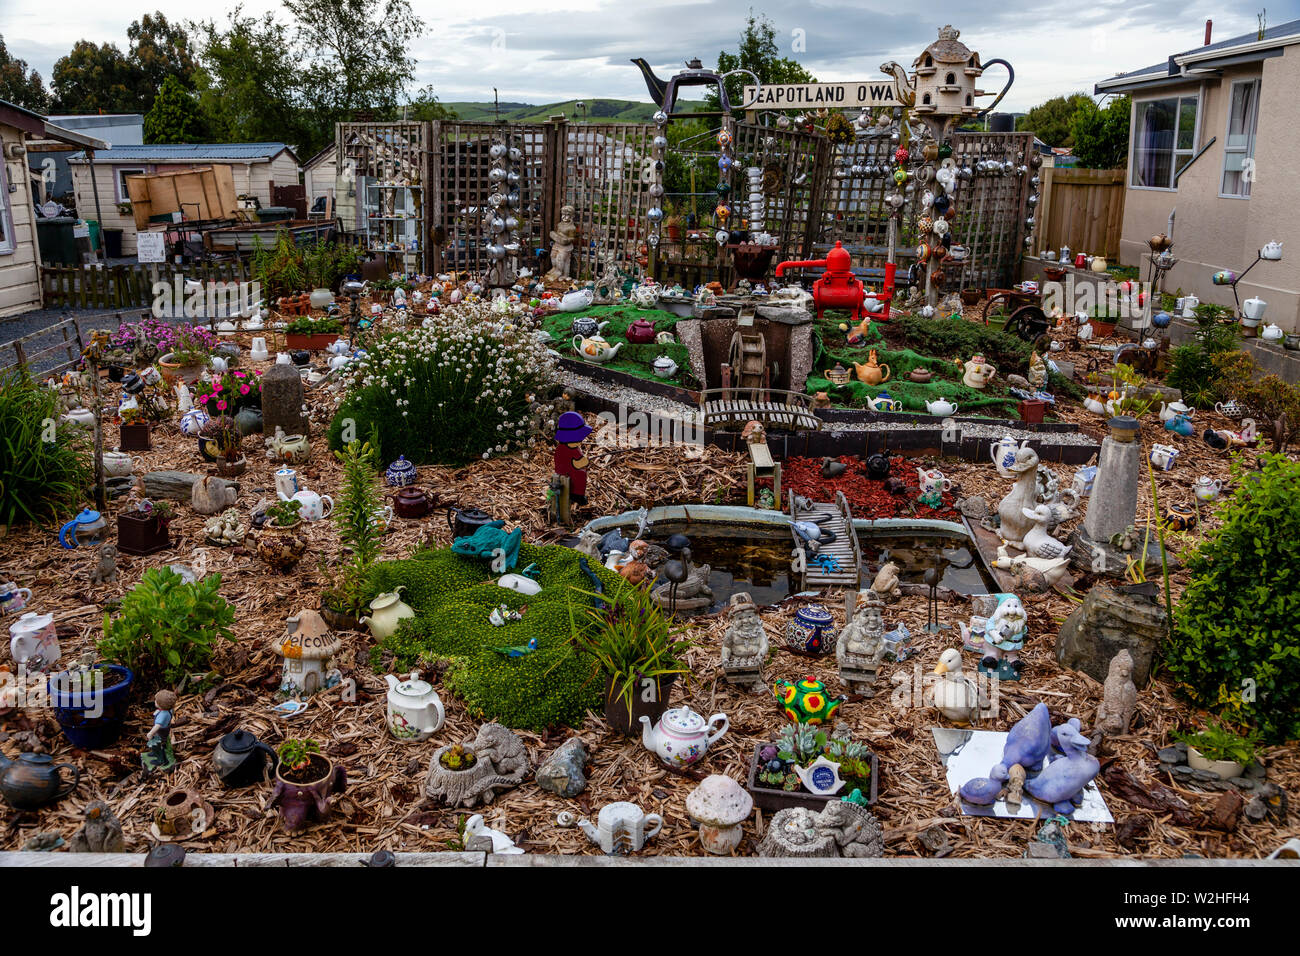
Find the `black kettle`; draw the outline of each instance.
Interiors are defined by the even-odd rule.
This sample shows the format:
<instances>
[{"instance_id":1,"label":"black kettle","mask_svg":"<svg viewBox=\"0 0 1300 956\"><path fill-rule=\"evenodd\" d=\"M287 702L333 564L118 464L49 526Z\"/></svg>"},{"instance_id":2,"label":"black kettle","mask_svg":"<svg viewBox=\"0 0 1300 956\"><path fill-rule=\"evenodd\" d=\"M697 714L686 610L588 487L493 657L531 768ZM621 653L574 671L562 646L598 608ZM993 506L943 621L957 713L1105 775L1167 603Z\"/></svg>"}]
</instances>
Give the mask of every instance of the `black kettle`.
<instances>
[{"instance_id":1,"label":"black kettle","mask_svg":"<svg viewBox=\"0 0 1300 956\"><path fill-rule=\"evenodd\" d=\"M270 778L278 762L275 752L269 745L261 742L250 731L239 729L226 734L222 737L213 753L213 766L222 782L227 788L239 788L262 782Z\"/></svg>"},{"instance_id":2,"label":"black kettle","mask_svg":"<svg viewBox=\"0 0 1300 956\"><path fill-rule=\"evenodd\" d=\"M455 508L449 508L447 514L448 523L453 535L453 539L472 536L481 527L491 523L494 519L488 514L476 508L459 509Z\"/></svg>"},{"instance_id":3,"label":"black kettle","mask_svg":"<svg viewBox=\"0 0 1300 956\"><path fill-rule=\"evenodd\" d=\"M890 461L887 455L876 453L867 457L865 462L868 479L882 481L890 476Z\"/></svg>"}]
</instances>

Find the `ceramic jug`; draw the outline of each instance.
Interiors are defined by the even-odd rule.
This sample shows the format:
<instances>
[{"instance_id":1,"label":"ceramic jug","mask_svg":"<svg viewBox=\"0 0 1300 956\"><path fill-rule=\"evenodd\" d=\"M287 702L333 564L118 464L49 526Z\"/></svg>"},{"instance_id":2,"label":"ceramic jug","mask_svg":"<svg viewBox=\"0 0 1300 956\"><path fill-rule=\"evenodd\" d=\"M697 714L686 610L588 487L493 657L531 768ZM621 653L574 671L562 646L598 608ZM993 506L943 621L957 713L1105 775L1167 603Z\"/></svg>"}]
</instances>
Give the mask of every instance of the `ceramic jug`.
<instances>
[{"instance_id":1,"label":"ceramic jug","mask_svg":"<svg viewBox=\"0 0 1300 956\"><path fill-rule=\"evenodd\" d=\"M381 642L395 633L401 621L415 616L415 612L399 598L404 586L398 586L395 591L378 595L369 605L371 615L359 617L359 624L367 624L373 636Z\"/></svg>"},{"instance_id":2,"label":"ceramic jug","mask_svg":"<svg viewBox=\"0 0 1300 956\"><path fill-rule=\"evenodd\" d=\"M1197 499L1204 502L1209 502L1214 500L1218 495L1222 489L1222 481L1217 479L1212 479L1207 476L1201 476L1196 480L1193 490Z\"/></svg>"},{"instance_id":3,"label":"ceramic jug","mask_svg":"<svg viewBox=\"0 0 1300 956\"><path fill-rule=\"evenodd\" d=\"M21 615L9 628L11 637L10 649L13 660L31 670L48 671L62 655L52 614L40 614L30 611Z\"/></svg>"},{"instance_id":4,"label":"ceramic jug","mask_svg":"<svg viewBox=\"0 0 1300 956\"><path fill-rule=\"evenodd\" d=\"M401 680L393 675L384 675L388 685L387 706L387 722L390 733L397 739L409 741L422 741L428 739L442 727L445 717L443 705L432 685L420 678L420 672L411 673L409 680Z\"/></svg>"},{"instance_id":5,"label":"ceramic jug","mask_svg":"<svg viewBox=\"0 0 1300 956\"><path fill-rule=\"evenodd\" d=\"M635 853L642 849L646 841L656 836L662 828L664 818L656 813L645 814L636 804L625 801L616 801L605 806L599 811L596 825L585 819L580 820L578 825L592 842L599 846L608 855Z\"/></svg>"},{"instance_id":6,"label":"ceramic jug","mask_svg":"<svg viewBox=\"0 0 1300 956\"><path fill-rule=\"evenodd\" d=\"M278 760L275 751L268 745L262 742L250 731L239 729L223 735L213 753L213 766L223 785L229 788L238 788L266 781L268 766L273 772Z\"/></svg>"},{"instance_id":7,"label":"ceramic jug","mask_svg":"<svg viewBox=\"0 0 1300 956\"><path fill-rule=\"evenodd\" d=\"M138 456L133 457L126 452L116 451L110 451L103 454L103 465L105 475L109 477L128 477L132 475L134 466L142 463L142 459Z\"/></svg>"},{"instance_id":8,"label":"ceramic jug","mask_svg":"<svg viewBox=\"0 0 1300 956\"><path fill-rule=\"evenodd\" d=\"M31 599L32 593L31 589L18 587L13 581L0 582L0 613L16 613L22 610Z\"/></svg>"},{"instance_id":9,"label":"ceramic jug","mask_svg":"<svg viewBox=\"0 0 1300 956\"><path fill-rule=\"evenodd\" d=\"M1017 453L1024 443L1019 443L1010 434L999 441L990 445L990 456L1001 477L1012 478L1016 476L1008 470L1015 461Z\"/></svg>"},{"instance_id":10,"label":"ceramic jug","mask_svg":"<svg viewBox=\"0 0 1300 956\"><path fill-rule=\"evenodd\" d=\"M317 521L329 516L332 512L333 506L332 498L327 495L322 495L307 489L301 489L292 496L292 500L297 500L301 504L299 515L305 520L311 522Z\"/></svg>"},{"instance_id":11,"label":"ceramic jug","mask_svg":"<svg viewBox=\"0 0 1300 956\"><path fill-rule=\"evenodd\" d=\"M652 726L649 716L641 716L643 743L645 747L655 753L668 765L680 769L696 762L703 757L708 747L726 733L729 727L729 720L724 714L716 713L706 720L687 705L665 711L657 724Z\"/></svg>"},{"instance_id":12,"label":"ceramic jug","mask_svg":"<svg viewBox=\"0 0 1300 956\"><path fill-rule=\"evenodd\" d=\"M1257 321L1263 319L1267 306L1267 302L1261 298L1255 297L1250 297L1242 303L1242 313L1244 318Z\"/></svg>"},{"instance_id":13,"label":"ceramic jug","mask_svg":"<svg viewBox=\"0 0 1300 956\"><path fill-rule=\"evenodd\" d=\"M22 753L15 761L0 755L0 793L11 807L20 810L33 810L67 796L78 788L81 770L73 764L54 764L52 756L45 754ZM60 775L61 769L69 769L73 775L70 781L63 780Z\"/></svg>"},{"instance_id":14,"label":"ceramic jug","mask_svg":"<svg viewBox=\"0 0 1300 956\"><path fill-rule=\"evenodd\" d=\"M291 500L299 490L297 473L295 469L288 467L281 467L275 471L275 485L277 496L281 501Z\"/></svg>"}]
</instances>

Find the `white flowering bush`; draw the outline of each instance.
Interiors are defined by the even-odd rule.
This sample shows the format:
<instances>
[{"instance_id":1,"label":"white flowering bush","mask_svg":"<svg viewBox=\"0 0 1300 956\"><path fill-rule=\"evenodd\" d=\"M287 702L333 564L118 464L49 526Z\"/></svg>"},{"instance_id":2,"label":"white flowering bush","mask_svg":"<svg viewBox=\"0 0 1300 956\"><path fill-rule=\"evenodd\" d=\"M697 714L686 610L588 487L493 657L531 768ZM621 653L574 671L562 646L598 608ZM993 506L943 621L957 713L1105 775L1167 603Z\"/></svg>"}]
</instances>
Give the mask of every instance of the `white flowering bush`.
<instances>
[{"instance_id":1,"label":"white flowering bush","mask_svg":"<svg viewBox=\"0 0 1300 956\"><path fill-rule=\"evenodd\" d=\"M416 463L459 463L504 452L525 443L530 433L530 395L545 391L556 379L555 360L527 327L502 328L502 320L487 304L475 303L446 308L431 327L393 332L373 344L365 357L348 365L343 397L330 430L331 447L341 448L349 437L373 441L385 462L403 455ZM350 420L353 431L350 437L345 426Z\"/></svg>"}]
</instances>

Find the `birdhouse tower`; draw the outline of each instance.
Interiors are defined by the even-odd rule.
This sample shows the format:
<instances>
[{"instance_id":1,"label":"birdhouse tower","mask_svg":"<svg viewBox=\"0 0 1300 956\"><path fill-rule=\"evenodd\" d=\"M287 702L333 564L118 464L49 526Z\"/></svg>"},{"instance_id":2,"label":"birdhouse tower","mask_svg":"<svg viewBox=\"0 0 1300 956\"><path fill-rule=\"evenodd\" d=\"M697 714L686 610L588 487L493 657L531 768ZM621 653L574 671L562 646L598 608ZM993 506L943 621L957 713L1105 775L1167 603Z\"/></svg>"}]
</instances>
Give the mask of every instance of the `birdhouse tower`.
<instances>
[{"instance_id":1,"label":"birdhouse tower","mask_svg":"<svg viewBox=\"0 0 1300 956\"><path fill-rule=\"evenodd\" d=\"M954 116L976 116L981 110L976 104L976 81L984 71L978 53L969 50L959 39L960 32L949 24L939 30L937 39L912 64L915 77L915 96L914 111L919 115Z\"/></svg>"}]
</instances>

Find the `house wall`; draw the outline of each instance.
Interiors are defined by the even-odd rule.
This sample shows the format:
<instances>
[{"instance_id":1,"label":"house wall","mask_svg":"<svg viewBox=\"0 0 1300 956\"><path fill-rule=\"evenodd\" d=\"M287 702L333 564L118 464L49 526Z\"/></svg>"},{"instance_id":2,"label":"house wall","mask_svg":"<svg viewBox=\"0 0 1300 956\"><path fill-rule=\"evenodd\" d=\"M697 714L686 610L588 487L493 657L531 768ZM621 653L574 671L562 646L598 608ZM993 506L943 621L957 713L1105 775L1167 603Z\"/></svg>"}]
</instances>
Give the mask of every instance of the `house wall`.
<instances>
[{"instance_id":1,"label":"house wall","mask_svg":"<svg viewBox=\"0 0 1300 956\"><path fill-rule=\"evenodd\" d=\"M39 273L40 259L31 204L32 200L26 158L16 160L4 160L6 183L17 185L17 190L0 195L0 204L7 200L15 238L15 252L0 255L0 318L39 308L41 304ZM22 131L11 126L0 125L0 158L8 144L23 142Z\"/></svg>"},{"instance_id":2,"label":"house wall","mask_svg":"<svg viewBox=\"0 0 1300 956\"><path fill-rule=\"evenodd\" d=\"M309 209L318 196L329 195L335 188L335 182L337 175L337 166L336 157L330 153L327 158L318 162L315 166L304 168L304 182Z\"/></svg>"},{"instance_id":3,"label":"house wall","mask_svg":"<svg viewBox=\"0 0 1300 956\"><path fill-rule=\"evenodd\" d=\"M1165 278L1164 289L1195 294L1201 301L1233 306L1232 288L1212 285L1211 276L1222 268L1242 272L1255 260L1257 250L1269 241L1282 241L1287 259L1300 254L1300 228L1294 215L1300 160L1295 144L1300 128L1295 105L1300 99L1300 46L1286 46L1283 55L1224 71L1222 77L1135 95L1135 99L1189 93L1200 93L1197 150L1216 136L1216 142L1185 171L1174 190L1127 188L1121 254L1123 264L1140 265L1146 275L1147 238L1165 230L1170 212L1176 210L1174 253L1180 261ZM1250 199L1219 197L1232 81L1261 78L1255 157L1257 174ZM1268 302L1266 321L1274 322L1287 331L1300 331L1300 270L1285 261L1259 263L1236 288L1240 301L1256 295ZM1132 150L1127 181L1132 182Z\"/></svg>"},{"instance_id":4,"label":"house wall","mask_svg":"<svg viewBox=\"0 0 1300 956\"><path fill-rule=\"evenodd\" d=\"M300 180L297 162L288 151L283 151L269 163L254 164L250 168L250 178L249 191L256 194L262 205L275 205L271 195L271 182L281 186L298 184Z\"/></svg>"}]
</instances>

